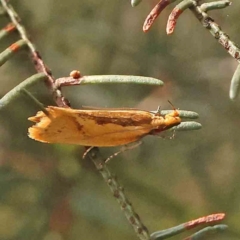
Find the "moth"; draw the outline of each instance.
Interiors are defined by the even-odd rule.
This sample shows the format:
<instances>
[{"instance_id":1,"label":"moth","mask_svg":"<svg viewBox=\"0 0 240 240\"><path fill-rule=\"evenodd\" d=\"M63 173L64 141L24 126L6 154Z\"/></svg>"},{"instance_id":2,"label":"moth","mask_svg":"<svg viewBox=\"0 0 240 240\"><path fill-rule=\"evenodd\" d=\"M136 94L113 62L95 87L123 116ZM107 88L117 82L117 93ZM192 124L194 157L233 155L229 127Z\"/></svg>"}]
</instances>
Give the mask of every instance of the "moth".
<instances>
[{"instance_id":1,"label":"moth","mask_svg":"<svg viewBox=\"0 0 240 240\"><path fill-rule=\"evenodd\" d=\"M165 115L161 115L159 110L157 113L153 113L146 111L134 109L75 109L50 106L46 108L47 115L41 111L34 116L28 119L36 124L29 128L29 137L38 141L48 143L53 143L74 144L86 146L105 147L109 147L123 145L137 141L147 135L156 135L176 125L180 124L181 120L178 112L175 108L171 113Z\"/></svg>"}]
</instances>

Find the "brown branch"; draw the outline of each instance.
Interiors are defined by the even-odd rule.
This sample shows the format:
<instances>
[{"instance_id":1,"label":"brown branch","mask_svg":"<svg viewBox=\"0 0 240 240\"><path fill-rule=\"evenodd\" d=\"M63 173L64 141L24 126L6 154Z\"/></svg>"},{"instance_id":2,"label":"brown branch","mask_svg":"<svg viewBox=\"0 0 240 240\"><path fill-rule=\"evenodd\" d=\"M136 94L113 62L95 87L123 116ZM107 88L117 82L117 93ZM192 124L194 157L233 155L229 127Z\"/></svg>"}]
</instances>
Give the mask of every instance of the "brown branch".
<instances>
[{"instance_id":1,"label":"brown branch","mask_svg":"<svg viewBox=\"0 0 240 240\"><path fill-rule=\"evenodd\" d=\"M116 199L125 215L129 223L130 223L138 237L142 240L150 240L150 238L148 230L141 221L139 216L134 210L132 205L127 198L124 192L124 191L123 187L119 184L116 178L109 170L105 162L101 156L98 148L91 148L89 152L88 151L88 156L93 162L112 192L115 199Z\"/></svg>"},{"instance_id":2,"label":"brown branch","mask_svg":"<svg viewBox=\"0 0 240 240\"><path fill-rule=\"evenodd\" d=\"M204 13L199 5L198 1L195 0L194 2L194 6L192 6L189 8L200 22L202 23L203 27L205 27L214 37L227 51L229 54L239 62L240 62L240 50L238 46L234 42L230 40L229 36L224 32L222 31L220 26L205 12Z\"/></svg>"}]
</instances>

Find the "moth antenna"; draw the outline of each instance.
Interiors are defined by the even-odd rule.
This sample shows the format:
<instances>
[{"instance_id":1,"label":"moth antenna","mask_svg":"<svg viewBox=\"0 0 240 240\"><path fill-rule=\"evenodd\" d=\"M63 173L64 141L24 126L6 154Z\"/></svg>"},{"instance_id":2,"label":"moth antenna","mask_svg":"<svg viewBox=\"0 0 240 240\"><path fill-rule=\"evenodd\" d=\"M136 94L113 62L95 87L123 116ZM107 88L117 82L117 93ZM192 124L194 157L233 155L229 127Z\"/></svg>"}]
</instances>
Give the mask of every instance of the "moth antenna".
<instances>
[{"instance_id":1,"label":"moth antenna","mask_svg":"<svg viewBox=\"0 0 240 240\"><path fill-rule=\"evenodd\" d=\"M175 106L174 106L170 100L168 100L168 103L172 106L173 110L176 110Z\"/></svg>"},{"instance_id":2,"label":"moth antenna","mask_svg":"<svg viewBox=\"0 0 240 240\"><path fill-rule=\"evenodd\" d=\"M20 90L20 91L31 99L42 111L43 113L44 111L45 115L49 117L50 119L51 117L50 113L49 113L41 102L37 99L28 91L24 88Z\"/></svg>"},{"instance_id":3,"label":"moth antenna","mask_svg":"<svg viewBox=\"0 0 240 240\"><path fill-rule=\"evenodd\" d=\"M108 157L105 161L105 163L108 163L110 160L119 155L119 154L129 150L131 150L141 145L142 143L142 141L136 141L138 142L133 142L135 143L131 146L130 144L126 145L125 145L117 152Z\"/></svg>"},{"instance_id":4,"label":"moth antenna","mask_svg":"<svg viewBox=\"0 0 240 240\"><path fill-rule=\"evenodd\" d=\"M174 113L175 117L179 116L179 113L175 107L169 99L168 101L171 106L172 106Z\"/></svg>"}]
</instances>

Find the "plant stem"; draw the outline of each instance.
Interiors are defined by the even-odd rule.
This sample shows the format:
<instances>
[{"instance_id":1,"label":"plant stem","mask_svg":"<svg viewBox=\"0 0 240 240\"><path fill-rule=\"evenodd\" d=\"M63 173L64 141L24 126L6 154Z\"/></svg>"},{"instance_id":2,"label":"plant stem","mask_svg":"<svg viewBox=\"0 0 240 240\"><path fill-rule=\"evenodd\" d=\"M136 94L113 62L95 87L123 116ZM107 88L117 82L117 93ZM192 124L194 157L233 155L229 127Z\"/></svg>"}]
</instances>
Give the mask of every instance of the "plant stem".
<instances>
[{"instance_id":1,"label":"plant stem","mask_svg":"<svg viewBox=\"0 0 240 240\"><path fill-rule=\"evenodd\" d=\"M120 206L126 217L128 221L132 226L139 239L144 240L149 240L150 238L147 228L144 226L140 219L138 215L134 210L131 203L128 200L124 193L123 188L118 182L116 178L109 170L103 159L100 155L99 149L97 148L92 148L87 155L93 162L105 181L109 187L115 198L120 205Z\"/></svg>"},{"instance_id":2,"label":"plant stem","mask_svg":"<svg viewBox=\"0 0 240 240\"><path fill-rule=\"evenodd\" d=\"M193 6L189 8L196 17L202 24L214 37L227 51L228 53L240 63L240 50L238 46L232 41L230 40L228 35L224 32L223 32L218 24L214 22L214 21L207 13L202 11L201 7L199 6L198 1L194 0L194 6Z\"/></svg>"},{"instance_id":3,"label":"plant stem","mask_svg":"<svg viewBox=\"0 0 240 240\"><path fill-rule=\"evenodd\" d=\"M66 99L65 99L60 90L56 88L55 84L55 80L53 77L51 72L45 64L36 48L28 36L27 32L23 25L22 26L20 18L13 8L8 2L7 0L0 0L4 10L7 14L11 21L14 25L20 36L26 43L27 47L28 47L36 69L39 73L43 72L47 77L45 81L45 82L47 86L50 90L57 105L63 107L68 107L70 102Z\"/></svg>"}]
</instances>

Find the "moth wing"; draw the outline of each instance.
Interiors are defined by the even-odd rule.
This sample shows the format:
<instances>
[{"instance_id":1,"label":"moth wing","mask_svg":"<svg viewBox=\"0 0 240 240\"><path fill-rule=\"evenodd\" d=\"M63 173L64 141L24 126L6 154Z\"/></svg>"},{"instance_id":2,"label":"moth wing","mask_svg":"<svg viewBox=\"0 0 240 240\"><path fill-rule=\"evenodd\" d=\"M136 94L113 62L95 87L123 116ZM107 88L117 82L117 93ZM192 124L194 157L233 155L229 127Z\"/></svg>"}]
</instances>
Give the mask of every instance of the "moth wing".
<instances>
[{"instance_id":1,"label":"moth wing","mask_svg":"<svg viewBox=\"0 0 240 240\"><path fill-rule=\"evenodd\" d=\"M101 110L110 111L108 110L112 111L127 110L127 111L132 110L140 110L136 108L106 108L102 107L102 108L90 106L82 106L82 109L87 110Z\"/></svg>"},{"instance_id":2,"label":"moth wing","mask_svg":"<svg viewBox=\"0 0 240 240\"><path fill-rule=\"evenodd\" d=\"M61 111L56 110L56 108L49 107L45 110L47 110L50 116L46 116L43 112L39 112L34 116L29 118L29 120L35 122L36 124L28 129L29 135L29 137L38 141L44 142L55 143L67 143L66 141L71 135L74 139L74 134L75 136L77 132L76 129L77 126L73 120L73 119L67 112Z\"/></svg>"},{"instance_id":3,"label":"moth wing","mask_svg":"<svg viewBox=\"0 0 240 240\"><path fill-rule=\"evenodd\" d=\"M39 112L33 117L28 118L30 121L37 122L34 126L29 128L29 137L42 142L55 143L75 144L89 146L114 146L121 145L136 141L150 132L153 127L149 124L145 124L137 126L124 126L119 124L109 123L106 121L102 124L96 123L96 118L98 119L99 115L105 115L100 110L95 112L89 111L89 115L87 111L85 111L53 107L48 107L49 116L46 116L43 112ZM115 111L111 115L119 116L119 111Z\"/></svg>"},{"instance_id":4,"label":"moth wing","mask_svg":"<svg viewBox=\"0 0 240 240\"><path fill-rule=\"evenodd\" d=\"M113 124L110 123L98 126L94 123L92 129L90 126L86 126L84 134L83 139L85 143L84 145L95 146L115 146L127 144L138 140L150 132L152 128L152 126L125 126L125 127Z\"/></svg>"}]
</instances>

